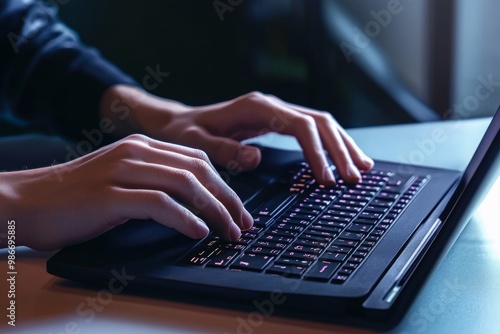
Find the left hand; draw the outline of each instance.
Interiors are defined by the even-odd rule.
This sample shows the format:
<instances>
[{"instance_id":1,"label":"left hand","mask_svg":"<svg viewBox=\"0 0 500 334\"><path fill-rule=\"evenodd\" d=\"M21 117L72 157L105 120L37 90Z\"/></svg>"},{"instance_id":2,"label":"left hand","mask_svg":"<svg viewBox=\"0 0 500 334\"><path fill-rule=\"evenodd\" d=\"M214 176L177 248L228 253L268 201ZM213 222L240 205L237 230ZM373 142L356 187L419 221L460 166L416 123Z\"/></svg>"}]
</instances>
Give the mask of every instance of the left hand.
<instances>
[{"instance_id":1,"label":"left hand","mask_svg":"<svg viewBox=\"0 0 500 334\"><path fill-rule=\"evenodd\" d=\"M258 148L242 144L240 140L271 132L276 132L296 137L301 146L315 176L320 183L333 184L335 180L326 158L325 150L336 166L340 176L347 182L355 183L361 180L360 170L369 170L373 165L373 160L366 156L353 140L329 113L314 110L285 102L274 96L253 92L228 101L205 106L193 107L157 97L128 86L114 86L107 91L101 103L101 110L105 111L103 116L111 114L105 107L119 98L133 107L128 122L128 128L137 130L157 139L201 149L206 152L214 163L224 166L235 160L242 171L251 170L259 164L261 157Z\"/></svg>"}]
</instances>

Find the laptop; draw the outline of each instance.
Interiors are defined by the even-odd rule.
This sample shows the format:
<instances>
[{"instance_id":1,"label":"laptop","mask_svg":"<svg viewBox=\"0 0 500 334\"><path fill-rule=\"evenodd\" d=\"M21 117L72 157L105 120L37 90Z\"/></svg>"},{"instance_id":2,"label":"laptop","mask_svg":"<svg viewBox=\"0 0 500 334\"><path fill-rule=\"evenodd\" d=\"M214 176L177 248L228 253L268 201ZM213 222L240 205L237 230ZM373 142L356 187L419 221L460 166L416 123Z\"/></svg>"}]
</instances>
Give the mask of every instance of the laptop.
<instances>
[{"instance_id":1,"label":"laptop","mask_svg":"<svg viewBox=\"0 0 500 334\"><path fill-rule=\"evenodd\" d=\"M63 249L47 261L47 269L50 274L83 283L111 288L119 282L131 293L145 294L149 296L249 310L268 316L274 314L365 326L385 328L397 323L425 279L451 246L470 218L476 206L499 174L500 115L497 111L465 172L377 161L372 171L363 173L362 182L353 186L340 181L334 187L324 187L316 183L301 153L264 147L262 163L255 171L227 177L228 183L239 195L255 220L254 228L244 232L237 242L225 242L212 234L201 240L193 240L152 221L130 221L90 241Z\"/></svg>"}]
</instances>

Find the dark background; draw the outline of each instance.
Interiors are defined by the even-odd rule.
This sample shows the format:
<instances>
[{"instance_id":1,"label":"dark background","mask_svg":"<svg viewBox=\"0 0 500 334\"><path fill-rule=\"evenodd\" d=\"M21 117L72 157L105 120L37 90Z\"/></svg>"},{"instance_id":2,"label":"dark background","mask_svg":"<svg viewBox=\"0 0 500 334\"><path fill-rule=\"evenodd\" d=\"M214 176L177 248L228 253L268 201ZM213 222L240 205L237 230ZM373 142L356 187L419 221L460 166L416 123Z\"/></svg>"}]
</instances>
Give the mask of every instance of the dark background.
<instances>
[{"instance_id":1,"label":"dark background","mask_svg":"<svg viewBox=\"0 0 500 334\"><path fill-rule=\"evenodd\" d=\"M193 105L200 105L230 99L254 90L276 95L285 100L317 109L331 111L344 127L350 127L407 122L412 121L399 106L390 99L353 64L347 64L336 41L331 40L326 33L320 14L320 1L300 1L296 0L268 1L262 0L242 1L230 11L224 12L222 21L214 6L214 1L185 0L181 1L81 0L71 0L67 3L59 5L60 15L67 24L78 32L85 43L95 46L109 59L135 78L140 83L147 74L146 67L155 68L158 63L161 70L171 74L151 93Z\"/></svg>"}]
</instances>

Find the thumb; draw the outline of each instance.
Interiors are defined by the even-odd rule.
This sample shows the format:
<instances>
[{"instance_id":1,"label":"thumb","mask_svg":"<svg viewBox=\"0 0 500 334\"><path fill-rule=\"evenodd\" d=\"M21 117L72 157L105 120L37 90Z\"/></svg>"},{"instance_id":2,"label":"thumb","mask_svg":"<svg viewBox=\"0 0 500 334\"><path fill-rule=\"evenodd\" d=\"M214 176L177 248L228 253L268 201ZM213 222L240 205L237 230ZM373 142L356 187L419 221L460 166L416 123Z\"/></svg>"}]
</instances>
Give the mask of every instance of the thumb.
<instances>
[{"instance_id":1,"label":"thumb","mask_svg":"<svg viewBox=\"0 0 500 334\"><path fill-rule=\"evenodd\" d=\"M240 142L226 137L214 136L202 129L198 128L197 131L191 131L188 145L202 150L206 152L212 162L220 166L224 166L229 169L247 171L251 170L257 167L261 160L261 151L256 147L243 144Z\"/></svg>"}]
</instances>

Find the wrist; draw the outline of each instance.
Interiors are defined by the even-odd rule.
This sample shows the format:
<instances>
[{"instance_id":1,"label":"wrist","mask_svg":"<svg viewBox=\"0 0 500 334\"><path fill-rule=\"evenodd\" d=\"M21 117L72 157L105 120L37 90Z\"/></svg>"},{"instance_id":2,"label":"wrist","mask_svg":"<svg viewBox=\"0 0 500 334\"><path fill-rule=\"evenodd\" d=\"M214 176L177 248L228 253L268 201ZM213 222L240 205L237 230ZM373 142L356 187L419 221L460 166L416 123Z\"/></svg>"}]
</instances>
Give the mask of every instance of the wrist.
<instances>
[{"instance_id":1,"label":"wrist","mask_svg":"<svg viewBox=\"0 0 500 334\"><path fill-rule=\"evenodd\" d=\"M116 136L125 136L129 134L136 133L150 134L155 132L156 127L163 126L171 122L176 114L187 111L189 107L181 103L174 101L161 98L150 94L136 87L124 85L116 85L107 89L103 95L100 105L100 115L102 119L109 119L114 129L113 134Z\"/></svg>"}]
</instances>

